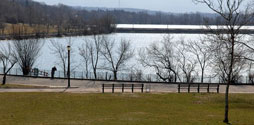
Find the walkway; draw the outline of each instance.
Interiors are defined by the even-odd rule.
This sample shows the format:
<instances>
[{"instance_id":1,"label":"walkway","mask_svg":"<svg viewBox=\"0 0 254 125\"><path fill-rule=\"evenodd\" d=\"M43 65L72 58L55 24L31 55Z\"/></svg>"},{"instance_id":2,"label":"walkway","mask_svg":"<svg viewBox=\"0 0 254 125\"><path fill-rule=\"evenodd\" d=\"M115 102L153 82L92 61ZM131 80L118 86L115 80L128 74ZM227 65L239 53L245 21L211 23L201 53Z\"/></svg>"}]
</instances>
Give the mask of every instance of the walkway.
<instances>
[{"instance_id":1,"label":"walkway","mask_svg":"<svg viewBox=\"0 0 254 125\"><path fill-rule=\"evenodd\" d=\"M116 83L114 82L97 81L81 80L71 80L71 85L73 88L66 89L65 86L67 86L67 80L59 79L53 79L55 80L40 78L19 77L12 76L8 76L7 79L7 84L14 84L27 85L44 86L48 86L51 88L47 89L0 89L0 92L60 92L81 93L101 93L101 84L106 83ZM160 93L176 93L177 91L177 85L175 84L156 84L148 83L146 84L145 85L145 92ZM230 89L230 93L254 93L254 85L245 85L241 86L231 86ZM221 85L220 88L220 93L224 93L225 91L225 85ZM0 75L0 81L2 77ZM132 84L134 83L130 83L128 84ZM195 91L197 90L193 90L191 91Z\"/></svg>"}]
</instances>

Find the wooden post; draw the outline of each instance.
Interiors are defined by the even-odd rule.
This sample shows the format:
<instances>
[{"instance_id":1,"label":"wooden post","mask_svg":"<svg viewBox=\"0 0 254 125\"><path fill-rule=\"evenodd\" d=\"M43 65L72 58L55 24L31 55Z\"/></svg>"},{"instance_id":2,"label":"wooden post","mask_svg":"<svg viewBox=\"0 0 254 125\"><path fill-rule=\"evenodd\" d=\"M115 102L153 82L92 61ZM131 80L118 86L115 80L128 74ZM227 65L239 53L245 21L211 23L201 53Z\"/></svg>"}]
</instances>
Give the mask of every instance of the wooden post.
<instances>
[{"instance_id":1,"label":"wooden post","mask_svg":"<svg viewBox=\"0 0 254 125\"><path fill-rule=\"evenodd\" d=\"M122 93L124 93L124 84L122 84Z\"/></svg>"},{"instance_id":2,"label":"wooden post","mask_svg":"<svg viewBox=\"0 0 254 125\"><path fill-rule=\"evenodd\" d=\"M190 84L188 84L188 93L190 93Z\"/></svg>"},{"instance_id":3,"label":"wooden post","mask_svg":"<svg viewBox=\"0 0 254 125\"><path fill-rule=\"evenodd\" d=\"M198 93L200 93L200 84L198 84Z\"/></svg>"},{"instance_id":4,"label":"wooden post","mask_svg":"<svg viewBox=\"0 0 254 125\"><path fill-rule=\"evenodd\" d=\"M144 84L142 84L141 92L143 93Z\"/></svg>"},{"instance_id":5,"label":"wooden post","mask_svg":"<svg viewBox=\"0 0 254 125\"><path fill-rule=\"evenodd\" d=\"M102 93L104 93L104 84L102 84Z\"/></svg>"},{"instance_id":6,"label":"wooden post","mask_svg":"<svg viewBox=\"0 0 254 125\"><path fill-rule=\"evenodd\" d=\"M132 94L134 91L134 84L132 84Z\"/></svg>"},{"instance_id":7,"label":"wooden post","mask_svg":"<svg viewBox=\"0 0 254 125\"><path fill-rule=\"evenodd\" d=\"M219 87L220 85L218 83L217 88L217 93L219 93Z\"/></svg>"},{"instance_id":8,"label":"wooden post","mask_svg":"<svg viewBox=\"0 0 254 125\"><path fill-rule=\"evenodd\" d=\"M114 84L112 84L112 93L114 93Z\"/></svg>"},{"instance_id":9,"label":"wooden post","mask_svg":"<svg viewBox=\"0 0 254 125\"><path fill-rule=\"evenodd\" d=\"M208 84L207 92L209 93L210 92L209 89L210 84Z\"/></svg>"},{"instance_id":10,"label":"wooden post","mask_svg":"<svg viewBox=\"0 0 254 125\"><path fill-rule=\"evenodd\" d=\"M180 82L178 85L178 93L180 93Z\"/></svg>"}]
</instances>

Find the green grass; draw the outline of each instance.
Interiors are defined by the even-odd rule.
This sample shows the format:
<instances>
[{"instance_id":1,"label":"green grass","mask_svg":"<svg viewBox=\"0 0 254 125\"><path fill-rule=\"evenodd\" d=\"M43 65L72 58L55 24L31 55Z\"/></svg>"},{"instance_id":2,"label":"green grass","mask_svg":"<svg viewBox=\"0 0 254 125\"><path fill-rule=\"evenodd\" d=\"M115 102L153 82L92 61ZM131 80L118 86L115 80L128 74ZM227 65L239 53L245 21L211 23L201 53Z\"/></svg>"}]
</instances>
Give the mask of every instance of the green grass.
<instances>
[{"instance_id":1,"label":"green grass","mask_svg":"<svg viewBox=\"0 0 254 125\"><path fill-rule=\"evenodd\" d=\"M40 88L50 88L46 86L39 86L25 85L11 84L6 84L4 85L0 84L0 89L25 89Z\"/></svg>"},{"instance_id":2,"label":"green grass","mask_svg":"<svg viewBox=\"0 0 254 125\"><path fill-rule=\"evenodd\" d=\"M120 124L129 125L127 124L136 125L156 125L185 124L202 125L209 124L213 125L224 124L222 123L224 112L224 94L141 94L82 94L60 93L0 93L0 124L7 125L11 124L42 125L62 124L67 125L75 124L100 125L122 125ZM246 124L254 124L254 94L230 94L230 123L235 124L243 125Z\"/></svg>"}]
</instances>

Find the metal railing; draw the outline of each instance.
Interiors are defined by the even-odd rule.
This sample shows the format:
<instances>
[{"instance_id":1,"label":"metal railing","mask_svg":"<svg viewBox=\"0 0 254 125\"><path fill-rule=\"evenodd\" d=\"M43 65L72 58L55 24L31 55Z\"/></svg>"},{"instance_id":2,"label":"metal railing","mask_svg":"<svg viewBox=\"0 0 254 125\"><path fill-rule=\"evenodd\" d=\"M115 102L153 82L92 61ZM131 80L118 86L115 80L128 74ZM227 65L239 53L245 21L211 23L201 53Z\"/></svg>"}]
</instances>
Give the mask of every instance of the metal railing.
<instances>
[{"instance_id":1,"label":"metal railing","mask_svg":"<svg viewBox=\"0 0 254 125\"><path fill-rule=\"evenodd\" d=\"M119 72L117 76L119 78L116 80L121 81L126 81L145 82L166 82L161 79L155 74L141 74L125 73L121 73ZM73 71L70 73L70 77L71 79L88 80L113 80L113 73L104 71L105 72L97 72L97 78L94 77L93 72L88 72L88 73L80 71ZM33 68L27 76L36 77L47 78L51 78L51 70L38 69L38 72L35 72L35 70ZM223 83L223 82L219 77L205 76L203 82L206 83ZM237 84L254 84L254 81L249 78L250 77L245 76L241 76L239 80L238 78ZM21 69L19 68L13 68L9 71L8 75L23 76L23 73ZM67 78L67 71L65 74L64 71L56 71L54 77L57 78ZM191 81L194 83L200 83L201 81L201 76L193 76L194 79ZM186 78L182 76L183 77L179 77L176 82L187 82ZM3 68L0 68L0 74L3 74Z\"/></svg>"}]
</instances>

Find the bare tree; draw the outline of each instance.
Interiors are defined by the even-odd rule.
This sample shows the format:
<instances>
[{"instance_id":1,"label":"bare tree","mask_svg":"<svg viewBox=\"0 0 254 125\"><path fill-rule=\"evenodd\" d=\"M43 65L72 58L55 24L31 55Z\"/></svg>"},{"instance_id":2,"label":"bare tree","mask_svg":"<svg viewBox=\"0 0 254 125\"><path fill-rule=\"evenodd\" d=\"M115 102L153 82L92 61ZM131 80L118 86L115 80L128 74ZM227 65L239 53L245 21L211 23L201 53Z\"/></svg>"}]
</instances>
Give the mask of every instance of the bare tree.
<instances>
[{"instance_id":1,"label":"bare tree","mask_svg":"<svg viewBox=\"0 0 254 125\"><path fill-rule=\"evenodd\" d=\"M213 48L212 50L214 55L213 60L214 63L212 64L217 75L219 75L222 81L223 82L227 82L228 80L227 74L229 73L229 68L228 68L230 64L230 56L228 56L229 51L230 51L227 46L229 46L229 44L230 43L221 41L222 42L215 42L213 45L214 50ZM248 54L245 47L243 45L239 44L235 44L235 50L234 57L235 55L234 62L234 66L232 70L232 79L231 84L238 82L240 82L239 80L240 76L240 72L247 66L248 61L247 61L244 59L242 57Z\"/></svg>"},{"instance_id":2,"label":"bare tree","mask_svg":"<svg viewBox=\"0 0 254 125\"><path fill-rule=\"evenodd\" d=\"M73 43L71 40L71 36L70 38L66 38L65 41L66 42L55 41L57 40L51 40L51 43L49 47L51 49L52 55L53 53L56 57L58 61L55 63L60 66L64 72L64 77L67 77L67 71L68 52L67 47L68 45L71 46L73 45ZM77 67L74 65L72 65L76 63L72 61L71 66L71 71L72 71ZM71 57L74 57L74 49L71 49L70 51Z\"/></svg>"},{"instance_id":3,"label":"bare tree","mask_svg":"<svg viewBox=\"0 0 254 125\"><path fill-rule=\"evenodd\" d=\"M175 55L175 51L174 47L175 45L173 39L174 38L169 35L165 36L164 36L163 40L159 42L151 44L150 46L144 49L141 49L139 52L139 60L144 67L150 67L154 69L155 69L157 76L159 76L159 78L166 82L176 82L178 77L177 66Z\"/></svg>"},{"instance_id":4,"label":"bare tree","mask_svg":"<svg viewBox=\"0 0 254 125\"><path fill-rule=\"evenodd\" d=\"M89 65L91 62L91 57L89 52L90 48L87 42L85 45L84 43L80 49L79 47L79 52L80 56L82 56L85 66L85 75L87 79L89 76Z\"/></svg>"},{"instance_id":5,"label":"bare tree","mask_svg":"<svg viewBox=\"0 0 254 125\"><path fill-rule=\"evenodd\" d=\"M103 68L106 70L112 71L112 72L114 75L114 80L117 80L117 73L122 70L127 69L126 65L128 61L132 58L134 54L134 50L131 47L131 45L129 41L122 39L121 40L119 46L116 46L116 44L114 40L110 40L109 38L104 37L103 40L101 52L104 57L109 64L109 66L105 65Z\"/></svg>"},{"instance_id":6,"label":"bare tree","mask_svg":"<svg viewBox=\"0 0 254 125\"><path fill-rule=\"evenodd\" d=\"M228 62L223 62L223 64L227 64L229 65L224 65L224 68L226 72L227 82L226 90L225 95L225 117L223 122L228 123L229 123L228 114L229 108L228 99L229 87L233 80L234 72L233 70L236 65L236 58L235 45L239 42L243 42L238 40L241 35L241 29L244 25L248 25L251 21L253 18L253 13L249 11L251 11L251 5L248 6L244 8L244 0L219 0L215 1L209 0L194 0L195 2L204 4L209 8L220 16L223 20L224 26L222 27L218 27L217 30L213 30L209 27L213 33L216 33L214 35L210 35L210 37L212 37L219 42L224 42L226 48L222 48L228 50L226 56L229 60ZM219 30L219 29L223 29L224 30Z\"/></svg>"},{"instance_id":7,"label":"bare tree","mask_svg":"<svg viewBox=\"0 0 254 125\"><path fill-rule=\"evenodd\" d=\"M36 60L39 55L39 53L42 47L43 47L43 42L42 44L41 40L35 39L29 39L27 40L17 40L13 42L14 55L17 60L20 67L22 69L23 75L27 75L29 74L31 69L36 61Z\"/></svg>"},{"instance_id":8,"label":"bare tree","mask_svg":"<svg viewBox=\"0 0 254 125\"><path fill-rule=\"evenodd\" d=\"M13 67L17 62L17 60L14 55L13 52L10 42L9 44L8 42L7 46L4 47L3 45L0 49L0 60L2 61L3 69L3 76L4 74L3 78L2 85L5 85L6 83L6 77L8 73Z\"/></svg>"},{"instance_id":9,"label":"bare tree","mask_svg":"<svg viewBox=\"0 0 254 125\"><path fill-rule=\"evenodd\" d=\"M198 61L201 71L201 83L205 82L204 81L205 68L209 67L208 66L208 64L211 59L212 55L208 46L209 46L208 40L207 42L205 39L200 39L200 41L189 41L187 44L187 48L188 46L187 50L195 56L197 61Z\"/></svg>"},{"instance_id":10,"label":"bare tree","mask_svg":"<svg viewBox=\"0 0 254 125\"><path fill-rule=\"evenodd\" d=\"M85 62L86 68L86 72L88 76L88 70L89 66L88 63L90 63L93 71L94 77L96 80L97 78L97 72L100 59L101 53L100 54L102 43L102 39L103 41L104 36L100 35L94 35L92 39L86 40L85 39L85 43L81 46L83 47L79 48L80 54L83 58Z\"/></svg>"},{"instance_id":11,"label":"bare tree","mask_svg":"<svg viewBox=\"0 0 254 125\"><path fill-rule=\"evenodd\" d=\"M186 50L189 50L187 49L188 47L185 42L183 38L180 42L180 44L177 48L177 57L176 57L177 59L179 68L184 76L186 80L182 79L182 81L186 81L188 83L192 83L194 81L195 77L193 77L193 73L195 73L195 71L196 65L198 61L197 60L192 58L190 53Z\"/></svg>"}]
</instances>

